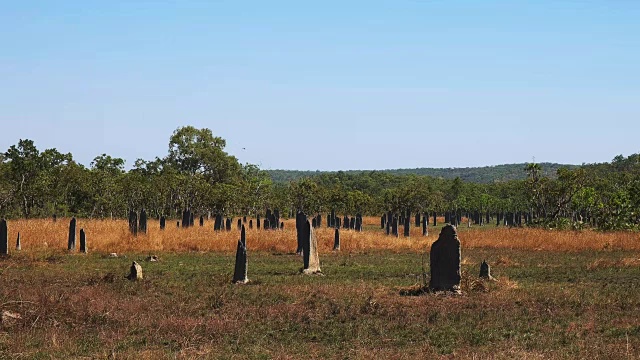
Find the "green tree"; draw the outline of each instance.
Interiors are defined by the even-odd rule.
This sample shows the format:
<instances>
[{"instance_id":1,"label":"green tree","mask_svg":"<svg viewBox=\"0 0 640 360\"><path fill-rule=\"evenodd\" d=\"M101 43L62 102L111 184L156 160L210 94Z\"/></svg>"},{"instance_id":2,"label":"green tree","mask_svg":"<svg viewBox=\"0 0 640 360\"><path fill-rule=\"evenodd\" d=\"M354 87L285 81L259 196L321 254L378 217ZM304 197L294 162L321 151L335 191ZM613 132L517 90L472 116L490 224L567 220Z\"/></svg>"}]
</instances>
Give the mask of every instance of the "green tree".
<instances>
[{"instance_id":1,"label":"green tree","mask_svg":"<svg viewBox=\"0 0 640 360\"><path fill-rule=\"evenodd\" d=\"M295 210L302 211L309 215L317 213L320 209L321 200L318 186L314 181L304 178L295 182L291 182L289 188L290 200Z\"/></svg>"},{"instance_id":2,"label":"green tree","mask_svg":"<svg viewBox=\"0 0 640 360\"><path fill-rule=\"evenodd\" d=\"M122 158L114 158L105 154L103 154L94 158L90 165L91 173L91 182L93 190L93 207L91 210L91 216L103 217L117 215L125 211L126 203L121 185L125 174L124 168L125 162Z\"/></svg>"},{"instance_id":3,"label":"green tree","mask_svg":"<svg viewBox=\"0 0 640 360\"><path fill-rule=\"evenodd\" d=\"M171 137L169 143L169 153L166 161L181 172L191 175L201 174L209 183L229 183L237 179L240 175L241 167L236 158L227 154L224 150L226 145L226 141L220 137L215 137L210 129L197 129L193 126L179 127Z\"/></svg>"},{"instance_id":4,"label":"green tree","mask_svg":"<svg viewBox=\"0 0 640 360\"><path fill-rule=\"evenodd\" d=\"M11 185L14 190L15 198L20 203L19 207L23 217L27 218L31 216L34 209L42 209L47 201L51 199L51 182L54 180L52 176L52 170L72 160L71 154L62 154L55 149L48 149L41 153L36 147L33 141L28 139L24 140L20 139L17 145L12 145L4 155L4 160L8 165L8 178Z\"/></svg>"}]
</instances>

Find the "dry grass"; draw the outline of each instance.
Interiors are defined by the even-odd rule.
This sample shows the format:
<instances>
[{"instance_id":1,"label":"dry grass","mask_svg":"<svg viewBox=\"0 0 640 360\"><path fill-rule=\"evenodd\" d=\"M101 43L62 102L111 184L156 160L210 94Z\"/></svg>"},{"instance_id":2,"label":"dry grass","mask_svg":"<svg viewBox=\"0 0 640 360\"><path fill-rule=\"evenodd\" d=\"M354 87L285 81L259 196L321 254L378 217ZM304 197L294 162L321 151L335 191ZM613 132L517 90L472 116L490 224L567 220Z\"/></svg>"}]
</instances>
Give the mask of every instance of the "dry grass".
<instances>
[{"instance_id":1,"label":"dry grass","mask_svg":"<svg viewBox=\"0 0 640 360\"><path fill-rule=\"evenodd\" d=\"M640 258L626 258L610 259L598 258L586 267L591 270L602 268L625 267L640 267Z\"/></svg>"},{"instance_id":2,"label":"dry grass","mask_svg":"<svg viewBox=\"0 0 640 360\"><path fill-rule=\"evenodd\" d=\"M157 222L150 222L148 235L131 238L125 221L78 220L78 226L87 229L90 254L85 256L66 254L68 218L54 223L49 220L9 221L12 242L21 231L24 251L0 258L0 310L18 313L22 318L13 325L0 323L0 359L37 358L189 359L246 358L370 359L375 358L410 359L420 358L493 359L607 359L640 358L640 252L636 233L557 232L532 229L460 228L460 237L463 243L463 295L425 294L418 296L401 296L402 290L419 290L424 278L421 252L436 238L439 228L430 228L431 235L425 239L415 227L409 239L384 236L376 218L370 218L365 232L342 231L342 252L332 252L333 229L318 229L323 277L300 276L301 257L293 254L296 245L293 221L286 221L286 231L248 231L250 284L240 286L231 284L238 231L215 233L209 221L204 228L177 229L174 222L161 232ZM137 283L124 279L132 260L141 261L150 253L158 254L161 262L142 262L145 278ZM486 258L497 281L484 281L477 278L479 264ZM110 252L125 253L114 259L101 255Z\"/></svg>"},{"instance_id":3,"label":"dry grass","mask_svg":"<svg viewBox=\"0 0 640 360\"><path fill-rule=\"evenodd\" d=\"M529 250L563 251L604 250L640 250L640 234L632 232L600 232L588 230L582 231L564 231L522 228L509 229L505 228L494 228L483 231L468 230L460 235L463 247L476 248L481 247Z\"/></svg>"},{"instance_id":4,"label":"dry grass","mask_svg":"<svg viewBox=\"0 0 640 360\"><path fill-rule=\"evenodd\" d=\"M174 222L168 222L166 230L160 231L158 221L150 221L148 234L134 237L129 234L126 220L98 220L78 219L78 229L85 228L89 250L100 252L175 252L208 251L233 252L240 233L234 228L229 232L214 232L212 222L206 222L204 227L185 229L177 228ZM524 228L515 229L488 227L473 227L469 229L461 225L459 233L463 248L491 248L529 250L568 251L597 250L640 250L640 234L629 232L557 231ZM379 228L379 218L365 218L366 231L360 232L341 230L341 249L346 252L363 252L373 250L382 250L398 252L411 251L421 251L428 248L436 238L440 228L429 227L429 237L422 237L421 228L411 227L411 238L386 236ZM22 249L27 250L52 250L67 249L68 219L60 219L55 223L47 219L9 221L10 242L15 241L17 233L21 233ZM295 220L285 220L285 231L246 230L250 250L284 253L292 253L296 247ZM316 230L320 252L331 252L333 245L334 230L323 227Z\"/></svg>"}]
</instances>

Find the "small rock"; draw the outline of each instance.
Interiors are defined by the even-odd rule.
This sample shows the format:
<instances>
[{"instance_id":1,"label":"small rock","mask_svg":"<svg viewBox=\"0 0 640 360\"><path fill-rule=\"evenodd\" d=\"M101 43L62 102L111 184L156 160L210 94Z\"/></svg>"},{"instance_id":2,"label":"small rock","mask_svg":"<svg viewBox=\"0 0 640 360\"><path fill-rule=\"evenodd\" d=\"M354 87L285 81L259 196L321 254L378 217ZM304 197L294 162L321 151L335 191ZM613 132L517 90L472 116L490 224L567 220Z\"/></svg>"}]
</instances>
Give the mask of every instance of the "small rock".
<instances>
[{"instance_id":1,"label":"small rock","mask_svg":"<svg viewBox=\"0 0 640 360\"><path fill-rule=\"evenodd\" d=\"M111 253L110 252L109 257L113 258L117 258L118 257L117 253Z\"/></svg>"},{"instance_id":2,"label":"small rock","mask_svg":"<svg viewBox=\"0 0 640 360\"><path fill-rule=\"evenodd\" d=\"M16 324L18 320L22 318L20 314L6 310L3 310L1 316L2 326L5 327L9 327Z\"/></svg>"},{"instance_id":3,"label":"small rock","mask_svg":"<svg viewBox=\"0 0 640 360\"><path fill-rule=\"evenodd\" d=\"M490 267L488 263L484 260L482 261L480 268L480 272L479 277L487 280L494 281L495 281L495 278L491 275L490 271Z\"/></svg>"},{"instance_id":4,"label":"small rock","mask_svg":"<svg viewBox=\"0 0 640 360\"><path fill-rule=\"evenodd\" d=\"M158 262L159 260L158 256L154 255L151 255L146 258L146 261L153 262Z\"/></svg>"},{"instance_id":5,"label":"small rock","mask_svg":"<svg viewBox=\"0 0 640 360\"><path fill-rule=\"evenodd\" d=\"M127 279L134 281L141 280L143 279L142 271L142 267L136 262L134 261L131 266L130 269L130 273L127 277Z\"/></svg>"}]
</instances>

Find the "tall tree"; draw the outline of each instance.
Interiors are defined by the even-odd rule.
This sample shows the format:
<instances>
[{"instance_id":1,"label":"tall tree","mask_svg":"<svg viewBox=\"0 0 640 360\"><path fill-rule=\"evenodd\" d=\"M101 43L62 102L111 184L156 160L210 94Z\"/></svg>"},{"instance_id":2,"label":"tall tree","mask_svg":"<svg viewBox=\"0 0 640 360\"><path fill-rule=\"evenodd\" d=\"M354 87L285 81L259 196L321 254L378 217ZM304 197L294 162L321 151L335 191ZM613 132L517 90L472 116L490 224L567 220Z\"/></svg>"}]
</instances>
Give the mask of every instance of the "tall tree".
<instances>
[{"instance_id":1,"label":"tall tree","mask_svg":"<svg viewBox=\"0 0 640 360\"><path fill-rule=\"evenodd\" d=\"M167 159L170 164L174 166L180 171L190 175L202 174L207 181L211 183L227 183L236 179L240 175L241 167L236 158L227 154L224 150L226 145L226 141L220 137L215 137L210 129L198 129L192 126L188 126L178 128L171 137L169 143L169 153Z\"/></svg>"},{"instance_id":2,"label":"tall tree","mask_svg":"<svg viewBox=\"0 0 640 360\"><path fill-rule=\"evenodd\" d=\"M50 199L51 192L52 170L72 160L71 154L63 154L54 149L48 149L41 153L36 147L33 141L28 139L24 140L20 139L17 145L12 145L4 155L4 160L8 165L8 178L15 192L15 197L20 203L21 214L26 218L32 215L33 208L43 208L44 204Z\"/></svg>"}]
</instances>

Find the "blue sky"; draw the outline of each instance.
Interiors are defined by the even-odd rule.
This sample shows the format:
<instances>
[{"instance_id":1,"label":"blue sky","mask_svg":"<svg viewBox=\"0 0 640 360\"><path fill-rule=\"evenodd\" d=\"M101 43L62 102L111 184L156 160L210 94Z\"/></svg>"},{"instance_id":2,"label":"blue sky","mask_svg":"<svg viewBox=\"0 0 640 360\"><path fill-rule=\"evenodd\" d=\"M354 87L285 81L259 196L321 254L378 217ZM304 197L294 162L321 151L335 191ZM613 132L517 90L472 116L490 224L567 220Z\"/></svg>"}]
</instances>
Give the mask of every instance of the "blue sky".
<instances>
[{"instance_id":1,"label":"blue sky","mask_svg":"<svg viewBox=\"0 0 640 360\"><path fill-rule=\"evenodd\" d=\"M0 1L0 151L25 138L33 139L40 149L54 147L86 165L102 152L126 159L129 166L138 158L149 159L166 155L170 135L179 125L206 127L227 140L227 151L241 160L268 168L327 170L481 166L529 161L571 163L610 161L616 154L640 153L640 0L425 1L102 1L54 1Z\"/></svg>"}]
</instances>

